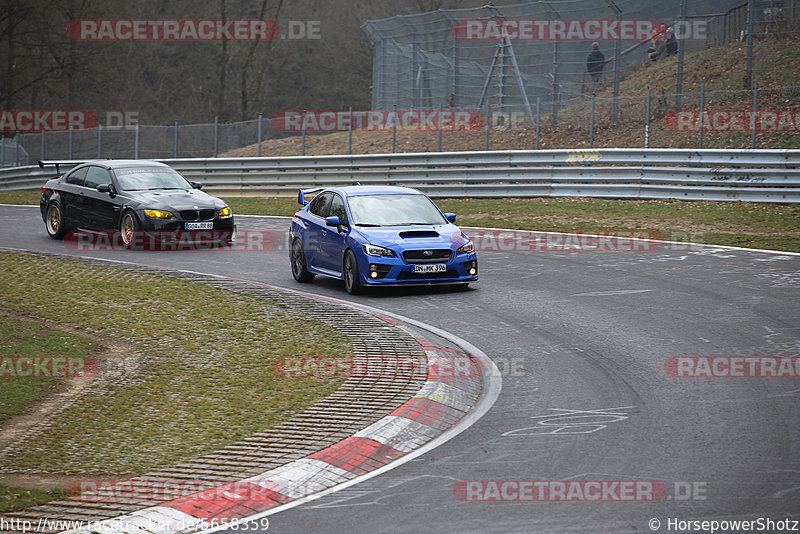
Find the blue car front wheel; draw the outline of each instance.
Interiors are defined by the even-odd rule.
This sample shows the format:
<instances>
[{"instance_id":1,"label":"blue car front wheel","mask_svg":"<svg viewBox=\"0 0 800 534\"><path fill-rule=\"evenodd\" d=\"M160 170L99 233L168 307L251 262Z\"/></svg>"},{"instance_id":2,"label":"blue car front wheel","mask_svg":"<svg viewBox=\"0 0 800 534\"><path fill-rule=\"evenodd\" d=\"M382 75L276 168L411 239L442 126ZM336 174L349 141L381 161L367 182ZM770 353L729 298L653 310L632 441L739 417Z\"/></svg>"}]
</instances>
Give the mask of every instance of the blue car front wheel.
<instances>
[{"instance_id":1,"label":"blue car front wheel","mask_svg":"<svg viewBox=\"0 0 800 534\"><path fill-rule=\"evenodd\" d=\"M362 292L363 288L359 278L358 266L356 257L352 250L348 250L344 259L344 267L343 271L345 288L348 293L352 295L356 295Z\"/></svg>"}]
</instances>

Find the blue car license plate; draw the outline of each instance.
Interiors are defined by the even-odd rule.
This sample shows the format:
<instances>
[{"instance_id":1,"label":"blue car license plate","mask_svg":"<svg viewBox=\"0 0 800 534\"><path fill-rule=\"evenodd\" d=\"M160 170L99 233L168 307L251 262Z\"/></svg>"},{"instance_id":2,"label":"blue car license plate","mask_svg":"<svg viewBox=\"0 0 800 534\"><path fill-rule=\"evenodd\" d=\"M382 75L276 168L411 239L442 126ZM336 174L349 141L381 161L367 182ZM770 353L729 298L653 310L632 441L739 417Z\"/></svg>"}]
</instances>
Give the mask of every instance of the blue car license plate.
<instances>
[{"instance_id":1,"label":"blue car license plate","mask_svg":"<svg viewBox=\"0 0 800 534\"><path fill-rule=\"evenodd\" d=\"M446 264L417 264L413 266L413 273L431 273L446 272Z\"/></svg>"},{"instance_id":2,"label":"blue car license plate","mask_svg":"<svg viewBox=\"0 0 800 534\"><path fill-rule=\"evenodd\" d=\"M185 222L185 230L209 230L213 229L213 222Z\"/></svg>"}]
</instances>

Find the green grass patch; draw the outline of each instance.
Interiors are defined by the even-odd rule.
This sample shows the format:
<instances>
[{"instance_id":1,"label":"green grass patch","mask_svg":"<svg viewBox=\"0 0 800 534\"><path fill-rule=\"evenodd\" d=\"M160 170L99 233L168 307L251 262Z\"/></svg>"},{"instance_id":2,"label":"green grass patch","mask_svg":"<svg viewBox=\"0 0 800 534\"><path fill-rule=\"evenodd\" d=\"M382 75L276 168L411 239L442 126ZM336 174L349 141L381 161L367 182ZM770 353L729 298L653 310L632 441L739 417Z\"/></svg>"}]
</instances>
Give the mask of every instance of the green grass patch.
<instances>
[{"instance_id":1,"label":"green grass patch","mask_svg":"<svg viewBox=\"0 0 800 534\"><path fill-rule=\"evenodd\" d=\"M343 380L340 376L327 379L311 377L286 378L274 364L289 357L349 358L353 352L348 337L323 323L268 300L164 276L24 254L0 253L2 308L29 317L72 324L96 334L118 339L136 348L132 353L100 362L98 372L89 390L59 412L54 424L18 443L0 461L0 469L12 472L26 469L55 474L136 474L198 456L278 424L334 391Z\"/></svg>"},{"instance_id":2,"label":"green grass patch","mask_svg":"<svg viewBox=\"0 0 800 534\"><path fill-rule=\"evenodd\" d=\"M657 200L637 201L590 199L585 198L547 199L438 199L437 203L442 210L458 214L458 223L464 226L481 226L532 230L595 233L616 232L656 232L663 240L690 241L715 244L800 252L800 206L734 202L694 202L674 200Z\"/></svg>"},{"instance_id":3,"label":"green grass patch","mask_svg":"<svg viewBox=\"0 0 800 534\"><path fill-rule=\"evenodd\" d=\"M41 197L41 189L36 190L10 191L0 191L0 204L32 205L38 205Z\"/></svg>"},{"instance_id":4,"label":"green grass patch","mask_svg":"<svg viewBox=\"0 0 800 534\"><path fill-rule=\"evenodd\" d=\"M42 504L55 499L62 499L66 497L66 490L62 489L55 489L46 491L9 486L0 484L0 513L5 513L22 510L31 506Z\"/></svg>"},{"instance_id":5,"label":"green grass patch","mask_svg":"<svg viewBox=\"0 0 800 534\"><path fill-rule=\"evenodd\" d=\"M90 357L98 348L92 339L65 332L48 330L43 323L0 316L0 372L0 389L3 393L0 399L0 423L14 415L21 412L29 405L38 400L58 382L56 378L44 376L17 376L20 372L16 364L18 357L32 357L75 356ZM27 365L22 368L22 373L27 373L30 367Z\"/></svg>"}]
</instances>

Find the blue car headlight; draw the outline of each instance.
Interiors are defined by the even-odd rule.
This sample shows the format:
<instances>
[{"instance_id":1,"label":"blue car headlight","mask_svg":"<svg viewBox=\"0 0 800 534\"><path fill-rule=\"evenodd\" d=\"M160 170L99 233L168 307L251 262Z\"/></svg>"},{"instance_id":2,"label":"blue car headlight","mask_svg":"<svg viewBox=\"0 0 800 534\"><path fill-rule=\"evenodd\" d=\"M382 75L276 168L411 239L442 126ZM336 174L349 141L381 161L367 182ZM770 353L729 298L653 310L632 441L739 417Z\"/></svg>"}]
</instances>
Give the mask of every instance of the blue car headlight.
<instances>
[{"instance_id":1,"label":"blue car headlight","mask_svg":"<svg viewBox=\"0 0 800 534\"><path fill-rule=\"evenodd\" d=\"M474 251L474 246L472 241L469 241L457 249L457 253L460 254L464 254L473 253Z\"/></svg>"},{"instance_id":2,"label":"blue car headlight","mask_svg":"<svg viewBox=\"0 0 800 534\"><path fill-rule=\"evenodd\" d=\"M370 244L363 244L362 247L365 253L370 256L383 256L394 257L395 255L394 251L390 250L390 249Z\"/></svg>"}]
</instances>

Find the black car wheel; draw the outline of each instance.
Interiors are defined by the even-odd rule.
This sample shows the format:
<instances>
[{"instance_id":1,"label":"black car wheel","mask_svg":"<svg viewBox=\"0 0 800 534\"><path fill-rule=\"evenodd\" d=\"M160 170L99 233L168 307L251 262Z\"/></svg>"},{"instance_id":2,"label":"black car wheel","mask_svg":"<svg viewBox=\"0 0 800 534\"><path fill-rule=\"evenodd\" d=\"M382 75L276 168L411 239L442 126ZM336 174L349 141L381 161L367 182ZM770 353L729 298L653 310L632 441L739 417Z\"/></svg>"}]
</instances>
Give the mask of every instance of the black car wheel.
<instances>
[{"instance_id":1,"label":"black car wheel","mask_svg":"<svg viewBox=\"0 0 800 534\"><path fill-rule=\"evenodd\" d=\"M315 275L307 270L305 256L302 243L299 239L295 239L292 244L291 257L291 266L294 279L299 282L303 283L312 281L315 277Z\"/></svg>"},{"instance_id":2,"label":"black car wheel","mask_svg":"<svg viewBox=\"0 0 800 534\"><path fill-rule=\"evenodd\" d=\"M130 247L133 240L136 229L136 221L132 212L126 211L122 216L120 222L120 239L123 247L128 248Z\"/></svg>"},{"instance_id":3,"label":"black car wheel","mask_svg":"<svg viewBox=\"0 0 800 534\"><path fill-rule=\"evenodd\" d=\"M348 250L345 256L344 263L344 282L346 291L351 295L355 295L359 294L363 291L363 287L359 279L358 267L355 255L352 250Z\"/></svg>"},{"instance_id":4,"label":"black car wheel","mask_svg":"<svg viewBox=\"0 0 800 534\"><path fill-rule=\"evenodd\" d=\"M49 236L54 239L63 239L64 236L67 230L66 220L63 214L60 204L53 202L47 208L45 218L46 228Z\"/></svg>"}]
</instances>

